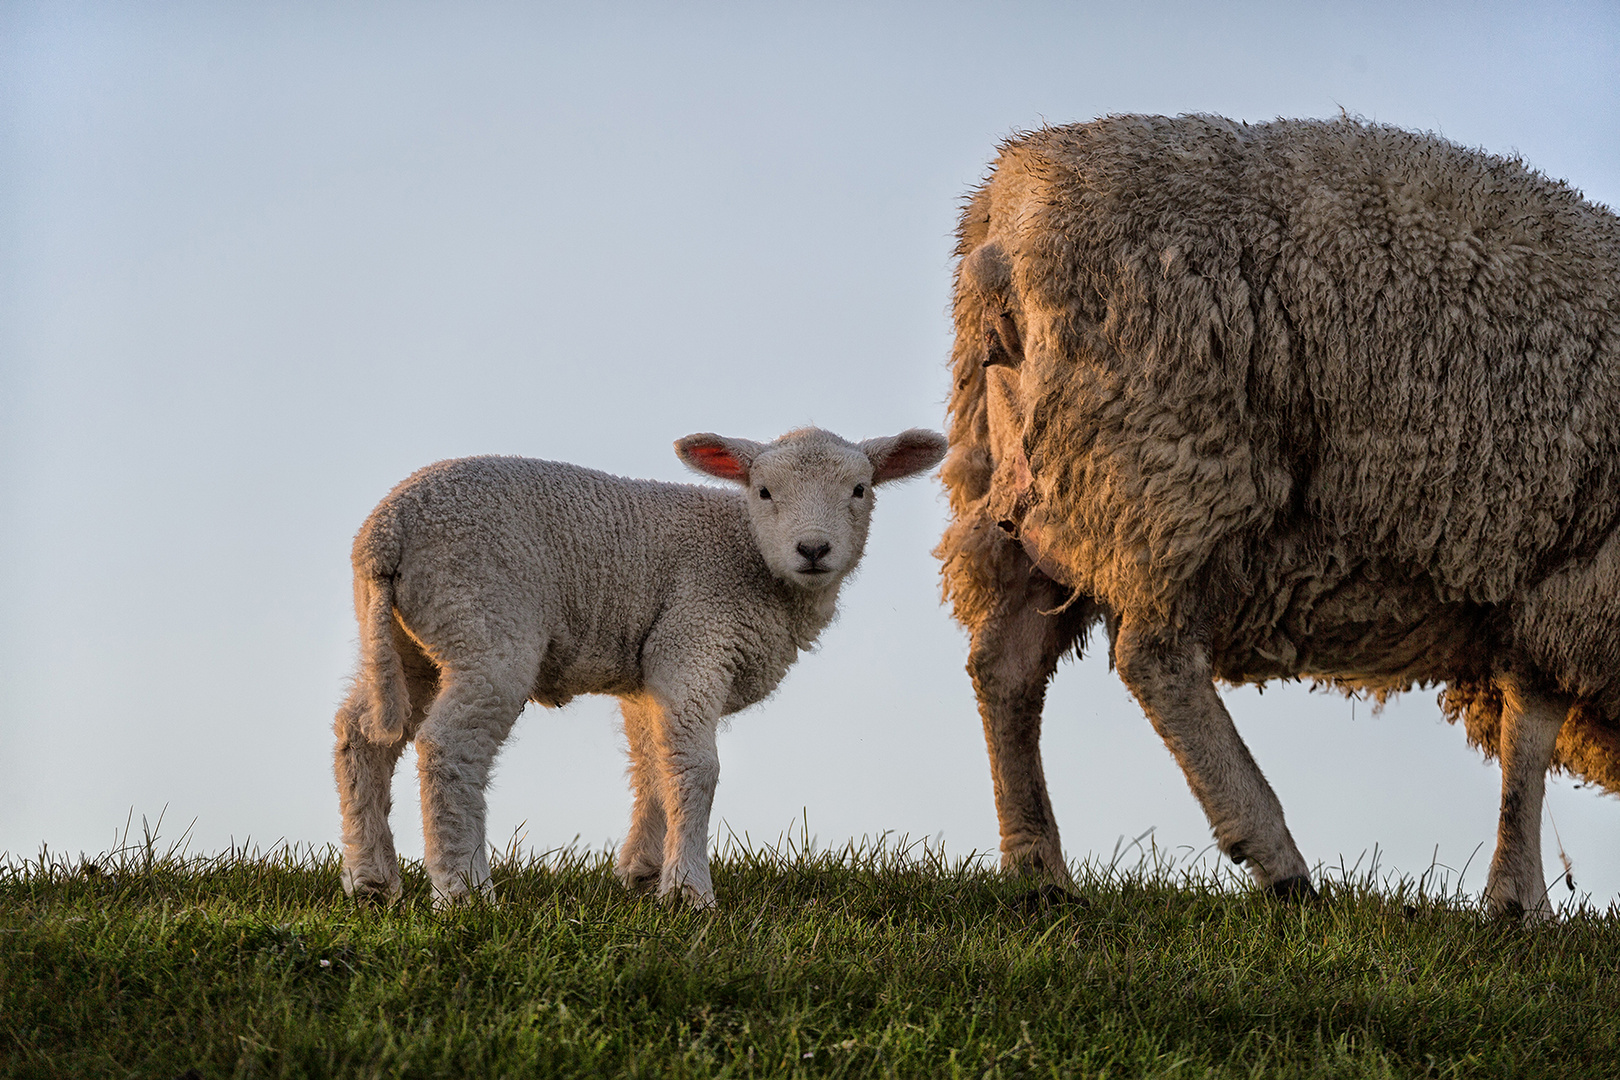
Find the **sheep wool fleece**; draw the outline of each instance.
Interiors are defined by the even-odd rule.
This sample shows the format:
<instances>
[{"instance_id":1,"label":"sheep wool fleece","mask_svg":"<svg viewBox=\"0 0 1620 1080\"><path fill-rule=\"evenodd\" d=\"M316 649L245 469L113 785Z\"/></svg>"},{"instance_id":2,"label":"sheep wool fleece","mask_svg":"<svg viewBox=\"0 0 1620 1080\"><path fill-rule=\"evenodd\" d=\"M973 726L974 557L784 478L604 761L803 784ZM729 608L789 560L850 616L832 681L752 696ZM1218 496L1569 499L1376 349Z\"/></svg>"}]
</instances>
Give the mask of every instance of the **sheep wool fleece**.
<instances>
[{"instance_id":1,"label":"sheep wool fleece","mask_svg":"<svg viewBox=\"0 0 1620 1080\"><path fill-rule=\"evenodd\" d=\"M1503 814L1487 897L1500 909L1543 907L1538 828L1543 774L1550 763L1620 792L1620 218L1516 161L1456 146L1438 137L1348 119L1244 124L1207 116L1114 116L1011 138L960 219L950 454L943 471L954 515L939 548L945 592L974 639L970 663L989 743L1006 864L1063 872L1037 749L1041 697L1055 661L1104 620L1118 669L1186 773L1224 851L1281 893L1310 888L1276 800L1210 685L1305 677L1379 694L1444 682L1447 714L1504 764Z\"/></svg>"},{"instance_id":2,"label":"sheep wool fleece","mask_svg":"<svg viewBox=\"0 0 1620 1080\"><path fill-rule=\"evenodd\" d=\"M702 433L675 444L688 466L739 485L733 490L627 479L568 464L509 457L469 458L430 465L401 483L365 521L353 548L355 607L361 630L361 663L352 690L337 713L335 765L343 817L346 891L359 897L397 898L401 883L388 820L391 776L408 739L417 749L429 875L439 904L489 890L484 791L495 755L528 700L556 707L585 692L617 695L622 703L636 804L617 870L628 886L704 906L715 902L707 864L707 821L718 771L714 732L720 718L766 698L834 615L838 587L863 553L876 485L931 468L946 451L943 436L917 429L855 445L819 429L804 429L767 444Z\"/></svg>"}]
</instances>

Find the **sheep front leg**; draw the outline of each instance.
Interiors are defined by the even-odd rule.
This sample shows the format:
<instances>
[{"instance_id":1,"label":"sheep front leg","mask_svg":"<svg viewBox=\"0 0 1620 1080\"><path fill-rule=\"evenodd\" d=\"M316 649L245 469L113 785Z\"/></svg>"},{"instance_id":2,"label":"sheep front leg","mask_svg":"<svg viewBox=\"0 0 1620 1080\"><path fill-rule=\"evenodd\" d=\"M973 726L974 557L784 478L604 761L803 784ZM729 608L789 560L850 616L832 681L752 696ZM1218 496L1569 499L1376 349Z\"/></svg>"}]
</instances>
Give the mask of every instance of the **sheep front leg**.
<instances>
[{"instance_id":1,"label":"sheep front leg","mask_svg":"<svg viewBox=\"0 0 1620 1080\"><path fill-rule=\"evenodd\" d=\"M1065 630L1061 616L1040 614L1058 602L1027 588L1005 599L994 616L973 629L968 664L984 729L1001 840L1003 870L1010 873L1031 873L1065 886L1072 885L1046 785L1040 751L1042 714L1048 683L1063 652L1074 642L1074 632Z\"/></svg>"},{"instance_id":2,"label":"sheep front leg","mask_svg":"<svg viewBox=\"0 0 1620 1080\"><path fill-rule=\"evenodd\" d=\"M664 862L666 823L663 800L662 768L658 734L664 716L655 701L645 697L620 699L631 765L630 772L634 799L630 829L616 861L615 873L628 890L638 893L651 892L659 886Z\"/></svg>"},{"instance_id":3,"label":"sheep front leg","mask_svg":"<svg viewBox=\"0 0 1620 1080\"><path fill-rule=\"evenodd\" d=\"M708 825L719 769L716 735L723 689L684 687L676 679L676 692L649 694L645 729L646 745L656 763L659 796L665 827L657 896L667 902L685 902L699 909L713 908L716 902L708 859ZM651 819L640 839L650 839Z\"/></svg>"},{"instance_id":4,"label":"sheep front leg","mask_svg":"<svg viewBox=\"0 0 1620 1080\"><path fill-rule=\"evenodd\" d=\"M1533 922L1551 918L1541 854L1541 822L1546 773L1550 767L1559 732L1572 706L1568 699L1536 693L1521 676L1505 675L1495 680L1502 694L1500 757L1503 781L1497 846L1484 895L1489 910L1495 915L1522 916Z\"/></svg>"},{"instance_id":5,"label":"sheep front leg","mask_svg":"<svg viewBox=\"0 0 1620 1080\"><path fill-rule=\"evenodd\" d=\"M1282 897L1315 896L1306 865L1286 827L1282 806L1243 742L1216 691L1206 648L1142 626L1127 618L1113 646L1117 670L1184 771L1188 783L1204 809L1221 851L1248 870L1255 882Z\"/></svg>"}]
</instances>

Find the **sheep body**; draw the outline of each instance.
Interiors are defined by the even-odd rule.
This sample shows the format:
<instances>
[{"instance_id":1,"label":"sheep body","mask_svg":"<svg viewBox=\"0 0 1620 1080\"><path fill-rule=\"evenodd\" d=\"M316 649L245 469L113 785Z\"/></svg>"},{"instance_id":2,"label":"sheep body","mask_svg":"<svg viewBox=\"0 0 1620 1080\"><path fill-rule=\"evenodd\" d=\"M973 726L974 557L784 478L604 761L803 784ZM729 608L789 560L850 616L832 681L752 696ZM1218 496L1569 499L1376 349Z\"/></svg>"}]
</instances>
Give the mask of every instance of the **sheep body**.
<instances>
[{"instance_id":1,"label":"sheep body","mask_svg":"<svg viewBox=\"0 0 1620 1080\"><path fill-rule=\"evenodd\" d=\"M719 765L713 740L718 719L766 698L834 615L839 584L860 558L873 501L870 486L926 469L943 455L943 438L918 430L856 446L812 428L767 445L706 435L683 439L677 449L697 469L766 491L766 495L622 478L573 465L508 457L469 458L430 465L399 484L368 518L353 544L355 607L362 634L359 676L336 718L336 771L343 813L346 891L363 896L397 896L400 880L387 821L390 778L407 739L417 746L429 871L439 903L488 889L483 793L496 752L528 699L556 707L585 692L621 697L637 801L618 868L627 885L712 905L707 863L707 818Z\"/></svg>"},{"instance_id":2,"label":"sheep body","mask_svg":"<svg viewBox=\"0 0 1620 1080\"><path fill-rule=\"evenodd\" d=\"M1551 723L1551 763L1615 786L1620 746L1620 226L1614 214L1522 165L1421 134L1348 120L1241 124L1213 117L1118 116L1010 139L960 222L951 454L943 470L954 514L940 548L946 592L975 638L972 669L986 725L1009 863L1061 861L1036 751L1025 751L1052 665L1105 617L1118 667L1186 771L1222 846L1266 884L1291 890L1306 872L1275 799L1205 681L1309 677L1380 694L1443 681L1449 710L1487 750ZM1504 798L1504 828L1489 894L1498 906L1540 904L1538 832L1533 863L1510 831ZM1519 753L1514 805L1540 809L1540 772Z\"/></svg>"}]
</instances>

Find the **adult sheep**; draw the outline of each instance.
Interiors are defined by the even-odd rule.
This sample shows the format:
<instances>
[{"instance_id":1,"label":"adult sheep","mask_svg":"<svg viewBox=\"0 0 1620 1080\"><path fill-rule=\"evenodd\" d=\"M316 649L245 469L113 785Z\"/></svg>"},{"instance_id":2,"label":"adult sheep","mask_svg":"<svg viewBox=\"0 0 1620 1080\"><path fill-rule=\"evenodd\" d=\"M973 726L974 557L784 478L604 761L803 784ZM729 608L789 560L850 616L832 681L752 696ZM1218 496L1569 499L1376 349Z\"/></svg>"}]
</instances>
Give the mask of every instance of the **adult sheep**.
<instances>
[{"instance_id":1,"label":"adult sheep","mask_svg":"<svg viewBox=\"0 0 1620 1080\"><path fill-rule=\"evenodd\" d=\"M335 768L342 812L345 891L359 898L396 898L401 882L388 819L392 773L409 739L417 748L427 867L437 906L490 890L484 791L495 755L528 700L555 707L584 692L621 698L634 794L631 826L615 868L627 887L707 908L716 902L707 861L708 820L719 769L715 740L719 719L766 698L834 615L838 588L863 554L876 487L937 464L946 450L942 435L915 429L855 445L820 429L804 429L766 444L699 433L676 442L677 453L690 467L739 486L734 490L626 479L567 464L510 457L471 458L429 465L397 486L370 515L353 543L354 591L361 646L360 672L336 716Z\"/></svg>"},{"instance_id":2,"label":"adult sheep","mask_svg":"<svg viewBox=\"0 0 1620 1080\"><path fill-rule=\"evenodd\" d=\"M1059 658L1105 622L1114 665L1183 769L1223 852L1280 895L1314 893L1280 806L1218 698L1214 684L1304 677L1378 695L1443 682L1446 713L1503 766L1502 817L1485 896L1492 911L1545 913L1539 832L1544 776L1551 765L1620 792L1620 220L1522 164L1417 133L1347 119L1244 124L1207 116L1116 116L1011 138L960 217L950 452L943 470L954 516L939 547L945 591L972 637L969 664L988 743L1005 865L1067 877L1039 757L1039 727L1046 684Z\"/></svg>"}]
</instances>

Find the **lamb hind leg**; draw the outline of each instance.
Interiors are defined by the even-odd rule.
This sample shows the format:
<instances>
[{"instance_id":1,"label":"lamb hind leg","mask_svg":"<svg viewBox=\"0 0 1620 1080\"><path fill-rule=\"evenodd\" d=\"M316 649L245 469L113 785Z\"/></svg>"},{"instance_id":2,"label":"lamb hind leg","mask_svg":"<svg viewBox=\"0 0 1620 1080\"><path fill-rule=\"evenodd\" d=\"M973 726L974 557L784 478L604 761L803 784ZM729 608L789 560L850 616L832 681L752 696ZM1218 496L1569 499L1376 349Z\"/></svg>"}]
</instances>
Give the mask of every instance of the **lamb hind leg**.
<instances>
[{"instance_id":1,"label":"lamb hind leg","mask_svg":"<svg viewBox=\"0 0 1620 1080\"><path fill-rule=\"evenodd\" d=\"M663 866L666 829L657 730L661 715L655 702L647 697L621 699L621 706L631 765L630 770L634 801L630 829L617 858L615 873L628 890L638 893L651 892L658 887Z\"/></svg>"},{"instance_id":2,"label":"lamb hind leg","mask_svg":"<svg viewBox=\"0 0 1620 1080\"><path fill-rule=\"evenodd\" d=\"M412 710L402 739L391 745L378 745L365 735L364 712L370 706L365 686L357 682L338 711L334 725L336 736L334 762L343 826L344 867L341 881L346 894L360 901L379 900L389 903L397 901L403 891L390 823L392 778L407 741L413 737L437 691L437 670L412 641L396 627L394 644L401 658Z\"/></svg>"},{"instance_id":3,"label":"lamb hind leg","mask_svg":"<svg viewBox=\"0 0 1620 1080\"><path fill-rule=\"evenodd\" d=\"M1281 805L1237 731L1214 686L1207 650L1198 644L1178 641L1126 620L1115 642L1115 660L1120 676L1139 701L1159 735L1176 758L1208 818L1221 851L1248 870L1255 882L1284 898L1315 897L1307 867L1286 826Z\"/></svg>"},{"instance_id":4,"label":"lamb hind leg","mask_svg":"<svg viewBox=\"0 0 1620 1080\"><path fill-rule=\"evenodd\" d=\"M401 896L401 878L389 821L392 777L405 744L403 739L389 746L372 743L363 732L362 716L366 707L364 686L356 685L337 713L334 725L336 736L334 763L342 822L343 861L342 886L345 894L360 901L379 900L390 904Z\"/></svg>"},{"instance_id":5,"label":"lamb hind leg","mask_svg":"<svg viewBox=\"0 0 1620 1080\"><path fill-rule=\"evenodd\" d=\"M443 908L477 894L493 896L486 844L486 789L494 758L524 706L535 663L525 663L446 672L439 694L416 738L424 831L425 861L433 889L435 906Z\"/></svg>"},{"instance_id":6,"label":"lamb hind leg","mask_svg":"<svg viewBox=\"0 0 1620 1080\"><path fill-rule=\"evenodd\" d=\"M1497 846L1484 895L1488 908L1494 915L1523 916L1535 922L1551 917L1541 855L1541 822L1546 774L1551 764L1559 731L1570 710L1572 702L1559 695L1547 695L1531 689L1528 679L1506 674L1496 680L1502 695L1500 750L1503 782Z\"/></svg>"},{"instance_id":7,"label":"lamb hind leg","mask_svg":"<svg viewBox=\"0 0 1620 1080\"><path fill-rule=\"evenodd\" d=\"M987 746L1000 833L1003 871L1033 874L1065 886L1072 885L1048 793L1039 746L1043 707L1048 684L1062 653L1072 645L1084 625L1083 613L1044 615L1040 613L1062 604L1047 580L1031 571L1019 592L1005 596L995 615L973 630L968 667L976 693Z\"/></svg>"}]
</instances>

